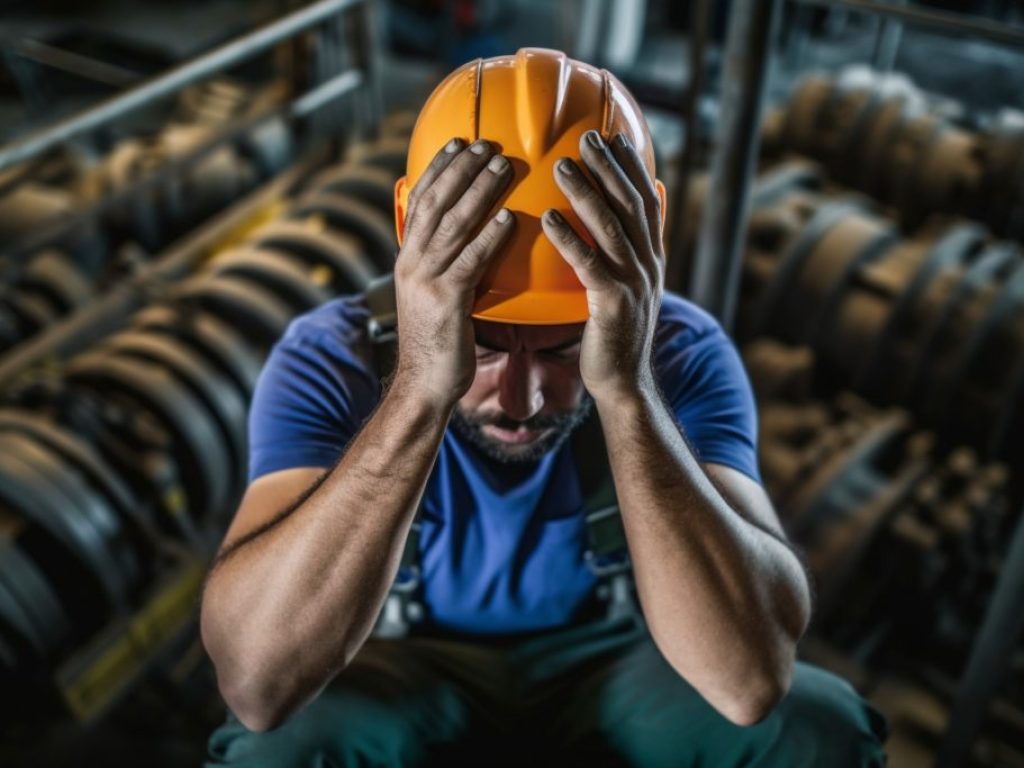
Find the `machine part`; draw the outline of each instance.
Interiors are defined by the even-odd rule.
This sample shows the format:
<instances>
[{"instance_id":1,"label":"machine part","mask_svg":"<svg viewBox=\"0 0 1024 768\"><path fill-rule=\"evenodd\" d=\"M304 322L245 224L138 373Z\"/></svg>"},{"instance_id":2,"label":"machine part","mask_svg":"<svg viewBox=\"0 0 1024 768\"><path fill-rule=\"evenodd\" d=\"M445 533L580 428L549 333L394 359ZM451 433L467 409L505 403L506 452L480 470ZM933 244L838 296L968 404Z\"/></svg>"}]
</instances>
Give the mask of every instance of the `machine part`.
<instances>
[{"instance_id":1,"label":"machine part","mask_svg":"<svg viewBox=\"0 0 1024 768\"><path fill-rule=\"evenodd\" d=\"M898 94L887 100L872 114L871 118L863 128L862 153L859 164L861 169L856 187L866 192L876 199L890 200L888 182L890 177L887 165L890 148L905 121L924 113L926 107L920 94L913 91Z\"/></svg>"},{"instance_id":2,"label":"machine part","mask_svg":"<svg viewBox=\"0 0 1024 768\"><path fill-rule=\"evenodd\" d=\"M797 277L797 285L793 286L792 300L787 309L803 303L805 310L801 325L793 325L792 332L802 343L818 348L832 335L832 323L836 308L853 273L864 266L877 260L891 247L898 234L886 223L876 217L852 213L826 232L814 247Z\"/></svg>"},{"instance_id":3,"label":"machine part","mask_svg":"<svg viewBox=\"0 0 1024 768\"><path fill-rule=\"evenodd\" d=\"M110 337L97 347L95 351L117 357L143 359L165 367L189 388L192 394L200 400L216 423L230 458L230 465L235 468L230 474L233 480L229 497L237 502L244 487L247 456L246 424L247 410L246 403L236 388L215 368L209 365L199 356L193 354L184 343L161 335L129 330Z\"/></svg>"},{"instance_id":4,"label":"machine part","mask_svg":"<svg viewBox=\"0 0 1024 768\"><path fill-rule=\"evenodd\" d=\"M227 503L233 474L227 449L199 400L167 368L141 360L128 360L111 357L97 352L90 352L71 359L65 372L66 381L73 388L90 389L101 395L106 392L116 392L139 408L151 414L171 436L174 444L174 461L181 471L188 500L188 513L193 520L202 520L211 514L219 514Z\"/></svg>"},{"instance_id":5,"label":"machine part","mask_svg":"<svg viewBox=\"0 0 1024 768\"><path fill-rule=\"evenodd\" d=\"M95 532L95 540L98 544L96 552L102 557L103 565L98 572L102 577L113 608L120 612L125 611L136 593L140 580L139 554L134 547L124 522L103 495L96 492L76 467L64 461L59 454L20 431L3 434L4 449L18 451L19 457L30 463L52 490L63 495L67 499L63 514L80 518L82 526L89 525Z\"/></svg>"},{"instance_id":6,"label":"machine part","mask_svg":"<svg viewBox=\"0 0 1024 768\"><path fill-rule=\"evenodd\" d=\"M933 423L944 423L951 392L955 390L959 382L951 379L950 369L955 367L962 372L966 366L954 364L966 346L967 337L982 325L982 319L1007 274L1024 262L1016 248L1006 243L996 243L983 249L974 262L966 268L943 308L937 313L928 335L920 343L909 381L910 396L922 405L918 409Z\"/></svg>"},{"instance_id":7,"label":"machine part","mask_svg":"<svg viewBox=\"0 0 1024 768\"><path fill-rule=\"evenodd\" d=\"M241 331L261 355L265 354L283 333L292 317L292 313L286 303L275 294L260 285L239 276L201 275L185 281L176 286L171 296L171 302L188 311L190 306L210 313Z\"/></svg>"},{"instance_id":8,"label":"machine part","mask_svg":"<svg viewBox=\"0 0 1024 768\"><path fill-rule=\"evenodd\" d=\"M0 299L9 309L17 320L19 329L19 340L32 336L36 334L56 321L59 316L55 307L44 297L34 292L24 290L9 293L5 300Z\"/></svg>"},{"instance_id":9,"label":"machine part","mask_svg":"<svg viewBox=\"0 0 1024 768\"><path fill-rule=\"evenodd\" d=\"M396 179L405 175L409 145L409 138L404 136L386 136L372 142L354 145L349 152L347 159L356 163L380 168L390 173Z\"/></svg>"},{"instance_id":10,"label":"machine part","mask_svg":"<svg viewBox=\"0 0 1024 768\"><path fill-rule=\"evenodd\" d=\"M852 200L841 200L826 203L817 208L793 241L788 243L778 260L777 266L770 280L757 299L752 314L752 333L759 335L772 335L776 328L788 328L793 324L778 319L779 313L786 315L796 309L801 315L798 328L804 328L806 305L793 306L787 303L790 287L797 281L807 259L827 233L851 214L864 208L864 202ZM782 336L783 340L792 342L798 340Z\"/></svg>"},{"instance_id":11,"label":"machine part","mask_svg":"<svg viewBox=\"0 0 1024 768\"><path fill-rule=\"evenodd\" d=\"M312 178L306 186L310 193L335 193L350 196L373 206L390 220L394 215L394 188L396 179L387 170L369 165L362 165L354 163L345 163L325 169Z\"/></svg>"},{"instance_id":12,"label":"machine part","mask_svg":"<svg viewBox=\"0 0 1024 768\"><path fill-rule=\"evenodd\" d=\"M0 583L4 586L10 599L29 626L26 635L30 635L41 659L52 659L63 649L70 633L69 619L56 595L37 565L22 551L19 541L28 528L24 521L6 509L0 508Z\"/></svg>"},{"instance_id":13,"label":"machine part","mask_svg":"<svg viewBox=\"0 0 1024 768\"><path fill-rule=\"evenodd\" d=\"M290 215L294 218L321 217L331 229L353 235L363 244L364 250L373 262L379 273L387 273L393 270L398 247L392 222L372 206L354 197L339 193L322 193L305 196L297 201Z\"/></svg>"},{"instance_id":14,"label":"machine part","mask_svg":"<svg viewBox=\"0 0 1024 768\"><path fill-rule=\"evenodd\" d=\"M129 523L135 540L140 551L147 545L152 545L157 539L156 522L149 507L138 500L116 471L98 454L94 447L70 430L33 412L0 408L0 432L21 432L61 456L64 461L80 470L91 486L110 503L118 516ZM144 558L142 563L143 569L149 564Z\"/></svg>"},{"instance_id":15,"label":"machine part","mask_svg":"<svg viewBox=\"0 0 1024 768\"><path fill-rule=\"evenodd\" d=\"M894 367L888 370L886 386L894 402L905 403L916 408L918 393L915 388L923 363L924 353L941 324L943 318L960 297L960 286L964 275L972 270L983 250L984 240L978 239L969 242L950 260L939 267L913 300L905 303L901 321L887 340L889 359Z\"/></svg>"},{"instance_id":16,"label":"machine part","mask_svg":"<svg viewBox=\"0 0 1024 768\"><path fill-rule=\"evenodd\" d=\"M17 600L0 578L0 637L9 642L13 641L11 664L15 673L21 668L39 665L45 655L48 640L44 635L40 635L38 628L27 613L23 604ZM0 576L2 577L4 560L2 548L0 548Z\"/></svg>"},{"instance_id":17,"label":"machine part","mask_svg":"<svg viewBox=\"0 0 1024 768\"><path fill-rule=\"evenodd\" d=\"M854 388L874 401L886 401L894 390L892 379L906 373L898 368L900 360L911 357L916 336L915 308L920 306L923 294L939 273L966 262L984 241L985 232L977 225L959 224L952 227L936 239L930 247L923 251L914 246L908 249L892 249L902 261L895 273L902 280L912 270L912 275L892 302L883 326L875 337L860 369L855 376ZM877 268L884 269L882 261Z\"/></svg>"},{"instance_id":18,"label":"machine part","mask_svg":"<svg viewBox=\"0 0 1024 768\"><path fill-rule=\"evenodd\" d=\"M933 114L910 115L905 112L903 118L885 150L884 171L886 176L882 184L887 191L886 199L894 204L911 230L919 225L930 210L920 208L919 192L931 183L922 177L922 169L926 167L928 155L946 130L947 124L943 119Z\"/></svg>"},{"instance_id":19,"label":"machine part","mask_svg":"<svg viewBox=\"0 0 1024 768\"><path fill-rule=\"evenodd\" d=\"M847 448L822 464L818 470L789 501L789 517L794 537L808 553L808 565L815 578L817 599L816 606L817 621L828 623L835 612L843 609L843 596L849 583L863 565L866 554L900 508L899 504L931 468L929 436L912 434L906 413L896 412L882 417Z\"/></svg>"},{"instance_id":20,"label":"machine part","mask_svg":"<svg viewBox=\"0 0 1024 768\"><path fill-rule=\"evenodd\" d=\"M361 293L379 272L376 266L365 253L359 241L353 237L330 231L318 230L311 225L292 221L277 221L257 229L245 242L259 247L290 253L314 266L321 266L329 270L328 280L318 281L320 285L328 285L335 294Z\"/></svg>"},{"instance_id":21,"label":"machine part","mask_svg":"<svg viewBox=\"0 0 1024 768\"><path fill-rule=\"evenodd\" d=\"M187 312L181 307L161 306L151 306L136 314L131 322L133 327L153 333L160 333L184 341L210 364L218 367L236 385L248 405L254 390L263 363L255 351L251 349L244 335L234 328L208 312L197 311Z\"/></svg>"},{"instance_id":22,"label":"machine part","mask_svg":"<svg viewBox=\"0 0 1024 768\"><path fill-rule=\"evenodd\" d=\"M81 272L73 261L59 251L50 249L33 256L17 280L17 284L45 294L62 315L70 313L90 300L95 293L90 280Z\"/></svg>"},{"instance_id":23,"label":"machine part","mask_svg":"<svg viewBox=\"0 0 1024 768\"><path fill-rule=\"evenodd\" d=\"M949 370L945 394L936 387L933 403L929 403L930 412L943 418L941 434L955 435L961 440L972 445L982 445L1001 406L1000 402L1006 392L1007 371L1006 358L1008 349L1020 349L1024 341L1024 261L1018 254L1016 267L1001 285L992 286L996 295L990 295L992 290L980 290L977 303L980 318L966 329L971 333L959 346L956 358L939 360L939 365L946 364Z\"/></svg>"},{"instance_id":24,"label":"machine part","mask_svg":"<svg viewBox=\"0 0 1024 768\"><path fill-rule=\"evenodd\" d=\"M259 176L265 178L272 176L286 167L292 158L294 151L291 131L286 121L282 119L274 119L258 125L240 137L237 143L237 151L255 167Z\"/></svg>"},{"instance_id":25,"label":"machine part","mask_svg":"<svg viewBox=\"0 0 1024 768\"><path fill-rule=\"evenodd\" d=\"M63 492L53 486L49 477L20 453L29 440L12 432L0 435L0 498L7 508L27 522L29 527L19 540L24 551L40 568L67 613L77 639L97 629L120 601L125 586L116 567L110 561L100 532Z\"/></svg>"},{"instance_id":26,"label":"machine part","mask_svg":"<svg viewBox=\"0 0 1024 768\"><path fill-rule=\"evenodd\" d=\"M816 131L819 122L818 118L822 107L832 92L832 79L823 75L813 75L804 78L791 95L783 121L782 136L784 145L797 152L813 157L816 144Z\"/></svg>"},{"instance_id":27,"label":"machine part","mask_svg":"<svg viewBox=\"0 0 1024 768\"><path fill-rule=\"evenodd\" d=\"M329 300L330 294L316 283L313 271L298 258L270 250L240 247L217 255L209 264L211 274L243 276L267 288L286 301L293 310L298 313L307 311Z\"/></svg>"}]
</instances>

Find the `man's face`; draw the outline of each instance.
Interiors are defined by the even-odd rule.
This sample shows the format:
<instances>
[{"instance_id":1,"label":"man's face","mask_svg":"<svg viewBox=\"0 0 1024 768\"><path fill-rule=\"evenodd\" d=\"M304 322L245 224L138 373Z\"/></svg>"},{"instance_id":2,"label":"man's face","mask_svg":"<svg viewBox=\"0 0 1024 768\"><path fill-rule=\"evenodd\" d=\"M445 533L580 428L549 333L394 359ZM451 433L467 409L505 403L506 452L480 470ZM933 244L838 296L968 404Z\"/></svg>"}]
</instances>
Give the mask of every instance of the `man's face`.
<instances>
[{"instance_id":1,"label":"man's face","mask_svg":"<svg viewBox=\"0 0 1024 768\"><path fill-rule=\"evenodd\" d=\"M583 385L579 370L580 345L584 324L536 326L488 322L474 319L477 370L473 384L457 405L452 422L457 432L491 458L504 463L525 463L537 461L546 453L558 447L589 413L593 404Z\"/></svg>"}]
</instances>

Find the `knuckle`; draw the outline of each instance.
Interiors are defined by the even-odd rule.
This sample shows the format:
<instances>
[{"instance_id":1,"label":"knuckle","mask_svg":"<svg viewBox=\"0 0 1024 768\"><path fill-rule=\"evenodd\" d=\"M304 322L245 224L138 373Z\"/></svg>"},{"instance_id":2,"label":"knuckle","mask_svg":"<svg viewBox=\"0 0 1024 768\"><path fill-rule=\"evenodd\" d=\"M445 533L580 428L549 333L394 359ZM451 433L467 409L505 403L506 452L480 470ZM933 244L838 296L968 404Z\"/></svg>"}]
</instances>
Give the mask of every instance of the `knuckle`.
<instances>
[{"instance_id":1,"label":"knuckle","mask_svg":"<svg viewBox=\"0 0 1024 768\"><path fill-rule=\"evenodd\" d=\"M621 245L624 240L624 237L621 228L616 220L610 216L606 216L602 222L602 230L609 239L617 245Z\"/></svg>"},{"instance_id":2,"label":"knuckle","mask_svg":"<svg viewBox=\"0 0 1024 768\"><path fill-rule=\"evenodd\" d=\"M646 216L646 207L642 196L638 193L634 192L630 197L627 206L630 215L636 219L644 219Z\"/></svg>"},{"instance_id":3,"label":"knuckle","mask_svg":"<svg viewBox=\"0 0 1024 768\"><path fill-rule=\"evenodd\" d=\"M434 187L430 187L418 194L417 201L417 209L429 214L436 209L440 202L438 193Z\"/></svg>"},{"instance_id":4,"label":"knuckle","mask_svg":"<svg viewBox=\"0 0 1024 768\"><path fill-rule=\"evenodd\" d=\"M461 218L454 208L448 211L443 215L438 223L437 232L441 235L446 237L455 234L459 229L461 225Z\"/></svg>"}]
</instances>

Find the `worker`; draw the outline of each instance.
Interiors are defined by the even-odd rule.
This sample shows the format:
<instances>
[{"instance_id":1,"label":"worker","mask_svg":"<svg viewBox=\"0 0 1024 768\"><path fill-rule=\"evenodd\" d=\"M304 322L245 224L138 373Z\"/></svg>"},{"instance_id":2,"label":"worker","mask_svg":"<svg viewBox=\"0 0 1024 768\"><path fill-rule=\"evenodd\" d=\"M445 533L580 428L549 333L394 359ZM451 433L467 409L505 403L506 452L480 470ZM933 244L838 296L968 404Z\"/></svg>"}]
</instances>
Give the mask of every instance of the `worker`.
<instances>
[{"instance_id":1,"label":"worker","mask_svg":"<svg viewBox=\"0 0 1024 768\"><path fill-rule=\"evenodd\" d=\"M411 137L407 175L396 184L396 223L400 239L392 283L398 347L392 369L382 372L375 355L371 294L339 297L295 319L270 354L251 404L249 486L206 580L200 628L229 714L209 740L209 766L575 765L622 766L882 766L888 722L843 679L794 658L813 609L809 577L759 480L754 396L735 347L712 315L663 288L665 200L645 119L626 88L609 73L546 49L523 49L512 55L476 61L451 73L426 101ZM601 445L624 539L630 578L593 543L584 497L594 478L579 456ZM392 604L401 573L411 565L416 593Z\"/></svg>"}]
</instances>

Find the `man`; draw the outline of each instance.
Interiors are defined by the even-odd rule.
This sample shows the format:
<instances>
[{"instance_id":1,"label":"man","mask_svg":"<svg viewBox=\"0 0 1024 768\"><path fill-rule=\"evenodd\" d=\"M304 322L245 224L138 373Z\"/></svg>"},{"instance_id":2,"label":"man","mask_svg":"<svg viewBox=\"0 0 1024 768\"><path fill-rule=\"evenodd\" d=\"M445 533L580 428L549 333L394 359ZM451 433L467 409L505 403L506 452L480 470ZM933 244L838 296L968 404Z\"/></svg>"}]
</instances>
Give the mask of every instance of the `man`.
<instances>
[{"instance_id":1,"label":"man","mask_svg":"<svg viewBox=\"0 0 1024 768\"><path fill-rule=\"evenodd\" d=\"M252 405L251 483L208 579L202 609L202 634L231 714L209 743L212 765L480 765L513 764L845 766L884 764L885 721L842 680L793 659L811 612L808 580L758 479L754 401L735 349L711 316L662 289L664 200L645 123L635 102L612 76L552 51L527 49L460 68L439 86L422 111L410 144L409 175L396 186L396 217L401 245L394 271L399 344L395 371L381 396L365 338L367 311L360 297L342 297L296 320L269 359ZM601 616L595 575L586 563L580 483L568 437L586 419L599 418L627 540L640 615ZM369 638L390 590L418 507L424 523L419 542L425 616L406 639Z\"/></svg>"}]
</instances>

